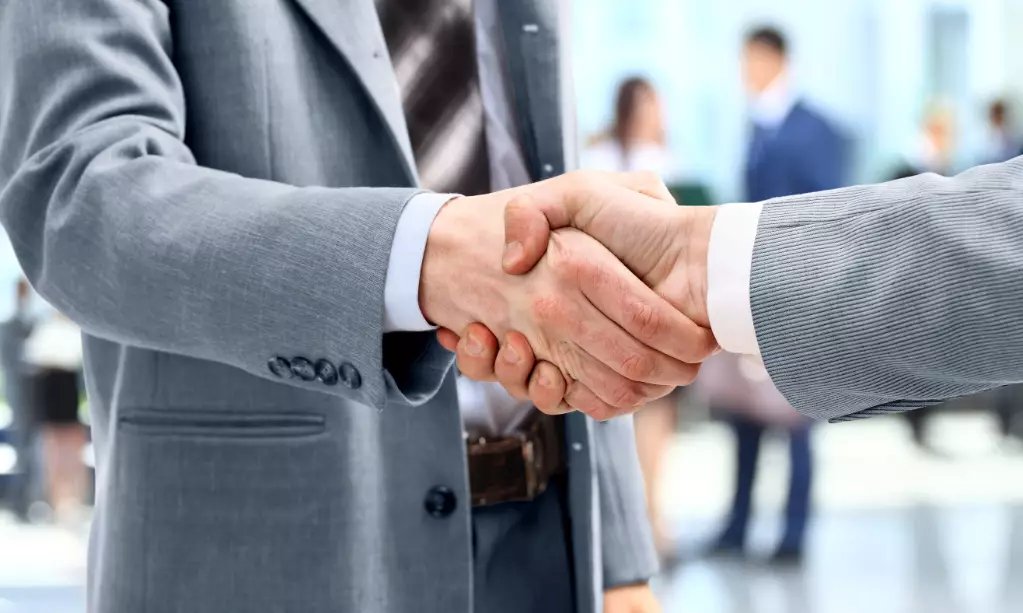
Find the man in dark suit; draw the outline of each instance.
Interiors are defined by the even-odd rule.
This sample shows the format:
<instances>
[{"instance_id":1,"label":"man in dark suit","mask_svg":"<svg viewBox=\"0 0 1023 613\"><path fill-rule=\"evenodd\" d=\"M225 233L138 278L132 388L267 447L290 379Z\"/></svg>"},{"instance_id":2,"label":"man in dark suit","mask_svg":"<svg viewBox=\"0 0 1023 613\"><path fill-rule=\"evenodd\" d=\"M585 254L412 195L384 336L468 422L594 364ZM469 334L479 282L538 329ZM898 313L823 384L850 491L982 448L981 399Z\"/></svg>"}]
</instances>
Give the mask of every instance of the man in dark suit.
<instances>
[{"instance_id":1,"label":"man in dark suit","mask_svg":"<svg viewBox=\"0 0 1023 613\"><path fill-rule=\"evenodd\" d=\"M827 120L809 107L795 95L789 78L787 41L780 32L772 28L760 28L746 38L744 59L745 77L752 96L751 116L752 122L745 174L745 199L749 202L838 188L841 184L843 172L843 139ZM762 435L771 421L748 411L736 414L731 420L737 439L737 468L736 491L727 525L715 544L716 551L739 552L745 549L754 480ZM801 560L805 529L810 509L812 463L808 421L793 426L788 421L791 450L791 475L784 534L773 558L781 563Z\"/></svg>"}]
</instances>

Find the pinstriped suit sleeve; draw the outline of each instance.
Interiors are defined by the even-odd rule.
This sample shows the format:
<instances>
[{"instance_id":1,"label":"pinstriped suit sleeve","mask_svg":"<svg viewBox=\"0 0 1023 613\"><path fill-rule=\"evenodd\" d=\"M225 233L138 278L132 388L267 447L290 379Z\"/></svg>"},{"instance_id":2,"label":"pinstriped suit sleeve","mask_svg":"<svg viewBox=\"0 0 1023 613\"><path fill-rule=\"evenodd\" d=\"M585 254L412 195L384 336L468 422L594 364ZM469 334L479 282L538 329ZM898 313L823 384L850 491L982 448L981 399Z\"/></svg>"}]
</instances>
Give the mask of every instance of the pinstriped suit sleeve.
<instances>
[{"instance_id":1,"label":"pinstriped suit sleeve","mask_svg":"<svg viewBox=\"0 0 1023 613\"><path fill-rule=\"evenodd\" d=\"M750 287L753 317L759 346L775 384L798 410L812 417L844 420L919 408L1023 379L1023 160L977 168L952 179L930 175L874 186L858 187L770 201L763 207L754 250Z\"/></svg>"}]
</instances>

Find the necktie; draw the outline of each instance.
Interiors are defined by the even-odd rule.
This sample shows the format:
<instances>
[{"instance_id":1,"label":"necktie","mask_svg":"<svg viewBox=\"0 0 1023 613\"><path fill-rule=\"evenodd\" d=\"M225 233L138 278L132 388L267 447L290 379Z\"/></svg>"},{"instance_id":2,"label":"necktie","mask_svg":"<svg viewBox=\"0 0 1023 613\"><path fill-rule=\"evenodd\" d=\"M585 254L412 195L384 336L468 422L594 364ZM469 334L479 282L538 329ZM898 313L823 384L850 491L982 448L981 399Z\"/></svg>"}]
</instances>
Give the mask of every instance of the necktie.
<instances>
[{"instance_id":1,"label":"necktie","mask_svg":"<svg viewBox=\"0 0 1023 613\"><path fill-rule=\"evenodd\" d=\"M413 151L423 186L434 191L476 195L490 191L489 165L485 135L484 114L478 76L472 0L377 0L377 9L398 82Z\"/></svg>"}]
</instances>

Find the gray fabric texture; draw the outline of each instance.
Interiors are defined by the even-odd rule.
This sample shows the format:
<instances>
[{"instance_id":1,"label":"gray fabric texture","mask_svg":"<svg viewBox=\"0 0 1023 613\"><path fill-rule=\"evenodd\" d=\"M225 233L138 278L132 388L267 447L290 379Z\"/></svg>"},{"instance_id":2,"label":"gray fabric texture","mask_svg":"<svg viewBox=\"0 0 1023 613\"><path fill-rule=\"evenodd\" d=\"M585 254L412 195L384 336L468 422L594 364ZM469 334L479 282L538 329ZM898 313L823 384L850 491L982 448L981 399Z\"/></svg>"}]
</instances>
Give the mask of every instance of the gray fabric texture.
<instances>
[{"instance_id":1,"label":"gray fabric texture","mask_svg":"<svg viewBox=\"0 0 1023 613\"><path fill-rule=\"evenodd\" d=\"M798 410L814 418L848 420L913 409L1023 380L1023 309L1019 306L1023 290L1023 158L1005 163L980 167L953 178L926 175L875 186L863 186L770 201L764 207L755 244L751 282L751 300L758 343L775 384Z\"/></svg>"}]
</instances>

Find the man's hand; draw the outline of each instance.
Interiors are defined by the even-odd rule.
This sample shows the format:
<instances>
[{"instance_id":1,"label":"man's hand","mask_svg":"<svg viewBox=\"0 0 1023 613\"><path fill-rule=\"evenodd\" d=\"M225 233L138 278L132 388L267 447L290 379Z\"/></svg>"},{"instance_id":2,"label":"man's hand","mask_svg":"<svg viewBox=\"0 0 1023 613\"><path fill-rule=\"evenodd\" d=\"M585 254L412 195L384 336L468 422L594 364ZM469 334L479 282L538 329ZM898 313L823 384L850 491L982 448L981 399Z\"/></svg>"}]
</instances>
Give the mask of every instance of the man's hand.
<instances>
[{"instance_id":1,"label":"man's hand","mask_svg":"<svg viewBox=\"0 0 1023 613\"><path fill-rule=\"evenodd\" d=\"M519 189L484 196L452 200L442 209L431 228L421 274L420 305L427 319L448 329L464 330L475 321L503 337L514 331L522 333L521 344L506 343L505 354L514 363L532 364L534 357L557 367L538 369L532 384L556 391L567 381L573 382L575 404L600 420L667 394L675 386L687 384L695 377L698 364L717 348L713 336L655 293L600 244L583 233L569 229L546 234L550 246L536 256L530 270L514 277L503 271L506 209L543 212L554 201L588 202L612 198L630 202L633 208L642 208L655 199L598 173L563 176ZM468 334L460 341L463 354L473 359L485 353L491 340ZM516 390L521 398L528 394L528 384Z\"/></svg>"},{"instance_id":2,"label":"man's hand","mask_svg":"<svg viewBox=\"0 0 1023 613\"><path fill-rule=\"evenodd\" d=\"M609 189L592 198L550 198L540 193L529 200L510 203L506 210L506 249L504 264L508 273L521 274L530 270L545 252L553 229L574 227L597 239L619 258L636 275L677 309L705 328L710 327L706 306L707 281L706 264L710 233L716 211L714 207L680 207L664 198L629 199L621 197L621 190L657 194L667 193L662 182L656 176L644 173L617 175L602 173L579 173L584 176L608 177L619 189ZM550 403L549 395L564 387L567 391L563 407L585 408L585 402L592 396L583 381L554 381L550 387L534 386L534 380L541 378L530 372L533 362L506 364L496 350L497 340L484 329L474 328L473 335L483 348L481 352L468 354L453 331L443 330L438 335L443 345L458 352L460 368L472 378L496 379L509 389L527 389L531 400L544 411ZM542 380L550 380L551 369L541 361L535 370L546 373ZM505 338L503 346L515 345L513 338Z\"/></svg>"},{"instance_id":3,"label":"man's hand","mask_svg":"<svg viewBox=\"0 0 1023 613\"><path fill-rule=\"evenodd\" d=\"M541 197L513 203L506 209L506 241L505 270L511 274L522 274L529 271L543 255L547 247L551 231L559 228L574 227L595 238L612 252L637 276L695 322L707 328L710 324L706 306L707 284L707 256L716 207L682 207L656 199L648 199L638 202L626 202L609 194L605 198L559 200ZM632 185L649 193L664 189L662 180L648 172L624 175Z\"/></svg>"},{"instance_id":4,"label":"man's hand","mask_svg":"<svg viewBox=\"0 0 1023 613\"><path fill-rule=\"evenodd\" d=\"M609 589L604 592L604 604L603 609L605 613L660 613L661 608L649 585L646 583Z\"/></svg>"}]
</instances>

